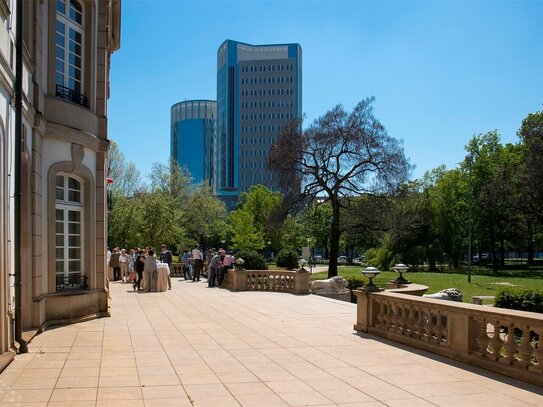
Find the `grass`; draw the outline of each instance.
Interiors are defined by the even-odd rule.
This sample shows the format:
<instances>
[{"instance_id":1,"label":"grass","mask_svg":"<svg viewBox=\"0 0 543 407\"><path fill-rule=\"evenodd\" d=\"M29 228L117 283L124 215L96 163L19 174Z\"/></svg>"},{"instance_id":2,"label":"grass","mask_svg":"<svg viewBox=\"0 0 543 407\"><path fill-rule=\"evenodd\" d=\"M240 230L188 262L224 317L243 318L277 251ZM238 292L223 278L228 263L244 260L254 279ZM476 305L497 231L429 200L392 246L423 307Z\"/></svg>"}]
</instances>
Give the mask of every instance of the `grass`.
<instances>
[{"instance_id":1,"label":"grass","mask_svg":"<svg viewBox=\"0 0 543 407\"><path fill-rule=\"evenodd\" d=\"M484 269L475 269L471 277L471 283L467 283L467 271L425 272L412 272L404 273L404 277L414 283L426 285L429 287L428 293L434 293L447 288L457 288L462 292L464 302L471 302L472 295L495 295L499 288L505 286L516 286L524 288L541 289L543 286L543 271L539 270L509 270L497 273L497 275ZM347 279L352 278L360 278L361 280L368 281L361 274L361 267L345 266L340 266L337 273ZM384 271L373 282L381 288L386 288L386 283L397 278L398 274L392 271ZM327 273L326 272L312 273L311 279L327 279ZM492 303L492 301L485 301L485 303Z\"/></svg>"}]
</instances>

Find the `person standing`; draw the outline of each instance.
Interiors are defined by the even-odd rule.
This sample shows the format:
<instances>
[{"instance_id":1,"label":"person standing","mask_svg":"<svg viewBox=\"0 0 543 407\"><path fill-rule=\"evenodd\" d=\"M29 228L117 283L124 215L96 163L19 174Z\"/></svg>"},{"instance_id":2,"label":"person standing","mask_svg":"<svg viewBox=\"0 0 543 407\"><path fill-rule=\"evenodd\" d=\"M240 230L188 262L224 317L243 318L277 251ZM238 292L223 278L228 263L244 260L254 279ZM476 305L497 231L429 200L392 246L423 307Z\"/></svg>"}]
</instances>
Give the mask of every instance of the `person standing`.
<instances>
[{"instance_id":1,"label":"person standing","mask_svg":"<svg viewBox=\"0 0 543 407\"><path fill-rule=\"evenodd\" d=\"M134 263L136 255L135 250L131 249L128 255L128 262L127 260L128 268L128 281L133 284L136 280L135 275L136 275L134 267Z\"/></svg>"},{"instance_id":2,"label":"person standing","mask_svg":"<svg viewBox=\"0 0 543 407\"><path fill-rule=\"evenodd\" d=\"M233 268L234 259L233 252L229 251L227 255L224 256L222 269L219 271L218 282L219 286L222 285L223 280L225 275L228 271L228 270Z\"/></svg>"},{"instance_id":3,"label":"person standing","mask_svg":"<svg viewBox=\"0 0 543 407\"><path fill-rule=\"evenodd\" d=\"M144 275L145 273L144 290L147 291L156 291L156 286L155 273L157 273L157 263L154 250L151 247L148 251L144 261Z\"/></svg>"},{"instance_id":4,"label":"person standing","mask_svg":"<svg viewBox=\"0 0 543 407\"><path fill-rule=\"evenodd\" d=\"M124 283L128 281L128 256L125 249L121 249L119 260L120 268L121 282Z\"/></svg>"},{"instance_id":5,"label":"person standing","mask_svg":"<svg viewBox=\"0 0 543 407\"><path fill-rule=\"evenodd\" d=\"M111 256L109 264L111 268L112 266L113 272L113 280L115 281L119 280L120 270L120 254L119 249L120 248L116 247L111 255Z\"/></svg>"},{"instance_id":6,"label":"person standing","mask_svg":"<svg viewBox=\"0 0 543 407\"><path fill-rule=\"evenodd\" d=\"M135 282L134 283L133 287L135 291L140 291L142 290L141 283L143 276L145 261L145 251L140 249L138 253L136 254L134 262L134 267L135 271L137 274L137 281Z\"/></svg>"},{"instance_id":7,"label":"person standing","mask_svg":"<svg viewBox=\"0 0 543 407\"><path fill-rule=\"evenodd\" d=\"M221 257L221 253L219 252L213 252L213 256L209 262L208 267L208 287L211 287L216 286L215 281L216 278L219 271L222 267Z\"/></svg>"},{"instance_id":8,"label":"person standing","mask_svg":"<svg viewBox=\"0 0 543 407\"><path fill-rule=\"evenodd\" d=\"M190 265L191 255L187 249L185 249L182 256L183 266L183 270L184 278L185 280L192 279Z\"/></svg>"},{"instance_id":9,"label":"person standing","mask_svg":"<svg viewBox=\"0 0 543 407\"><path fill-rule=\"evenodd\" d=\"M192 251L192 258L194 267L193 274L193 281L200 281L200 274L202 270L203 264L203 255L198 245L196 245Z\"/></svg>"},{"instance_id":10,"label":"person standing","mask_svg":"<svg viewBox=\"0 0 543 407\"><path fill-rule=\"evenodd\" d=\"M167 251L166 245L162 244L161 247L160 261L164 263L168 264L168 289L171 290L171 280L170 276L172 261L173 263L173 258L171 253L168 249Z\"/></svg>"}]
</instances>

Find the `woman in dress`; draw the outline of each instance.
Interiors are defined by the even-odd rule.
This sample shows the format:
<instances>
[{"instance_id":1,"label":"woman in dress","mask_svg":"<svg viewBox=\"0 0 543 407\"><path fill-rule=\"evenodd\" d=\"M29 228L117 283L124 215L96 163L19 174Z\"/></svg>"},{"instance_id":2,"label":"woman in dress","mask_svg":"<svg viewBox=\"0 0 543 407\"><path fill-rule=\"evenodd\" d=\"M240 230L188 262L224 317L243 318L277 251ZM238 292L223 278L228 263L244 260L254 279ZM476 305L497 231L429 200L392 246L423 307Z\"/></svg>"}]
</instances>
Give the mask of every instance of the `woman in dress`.
<instances>
[{"instance_id":1,"label":"woman in dress","mask_svg":"<svg viewBox=\"0 0 543 407\"><path fill-rule=\"evenodd\" d=\"M144 280L144 291L156 291L156 283L154 280L154 274L157 273L157 261L154 255L155 254L154 250L150 247L145 258L144 269L144 273L145 277Z\"/></svg>"}]
</instances>

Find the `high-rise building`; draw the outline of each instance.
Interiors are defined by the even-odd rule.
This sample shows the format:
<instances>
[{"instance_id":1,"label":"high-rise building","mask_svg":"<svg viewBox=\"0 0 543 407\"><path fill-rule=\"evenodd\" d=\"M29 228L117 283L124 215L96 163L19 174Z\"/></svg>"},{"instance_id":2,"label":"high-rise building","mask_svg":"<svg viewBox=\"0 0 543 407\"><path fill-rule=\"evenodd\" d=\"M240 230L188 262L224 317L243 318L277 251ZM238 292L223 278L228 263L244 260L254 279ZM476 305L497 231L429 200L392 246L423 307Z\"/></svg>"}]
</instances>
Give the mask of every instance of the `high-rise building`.
<instances>
[{"instance_id":1,"label":"high-rise building","mask_svg":"<svg viewBox=\"0 0 543 407\"><path fill-rule=\"evenodd\" d=\"M214 140L216 131L217 103L211 100L190 100L174 104L171 108L171 158L176 160L179 165L187 169L191 174L195 183L199 183L203 180L211 184L211 178L213 167Z\"/></svg>"},{"instance_id":2,"label":"high-rise building","mask_svg":"<svg viewBox=\"0 0 543 407\"><path fill-rule=\"evenodd\" d=\"M262 184L275 191L279 190L277 177L267 169L267 159L271 145L276 141L281 128L286 122L302 117L302 50L300 44L252 45L230 40L226 40L218 49L217 60L217 135L215 168L213 174L213 186L218 196L223 199L229 209L234 209L240 193L246 191L251 185Z\"/></svg>"}]
</instances>

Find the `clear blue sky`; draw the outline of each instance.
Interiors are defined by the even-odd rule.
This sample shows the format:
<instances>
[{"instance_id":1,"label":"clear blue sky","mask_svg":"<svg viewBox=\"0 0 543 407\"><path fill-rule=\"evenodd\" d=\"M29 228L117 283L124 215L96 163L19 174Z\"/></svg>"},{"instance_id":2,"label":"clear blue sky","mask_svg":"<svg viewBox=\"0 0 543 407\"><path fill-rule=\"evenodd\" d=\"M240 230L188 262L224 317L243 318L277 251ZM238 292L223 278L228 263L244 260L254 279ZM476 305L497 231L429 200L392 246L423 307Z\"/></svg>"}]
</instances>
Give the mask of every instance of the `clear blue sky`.
<instances>
[{"instance_id":1,"label":"clear blue sky","mask_svg":"<svg viewBox=\"0 0 543 407\"><path fill-rule=\"evenodd\" d=\"M153 162L166 162L169 156L170 136L170 106L185 99L216 99L216 51L225 38L255 44L299 42L303 50L303 110L309 123L339 102L350 111L359 100L372 95L376 97L375 113L393 137L403 140L406 155L415 166L414 179L441 164L453 167L465 157L464 147L474 134L497 129L505 142L517 142L516 132L527 113L543 110L543 1L452 1L448 2L404 1L337 1L333 2L317 1L207 1L123 0L121 47L112 57L109 115L109 137L118 142L127 160L135 162L144 177L149 173Z\"/></svg>"}]
</instances>

